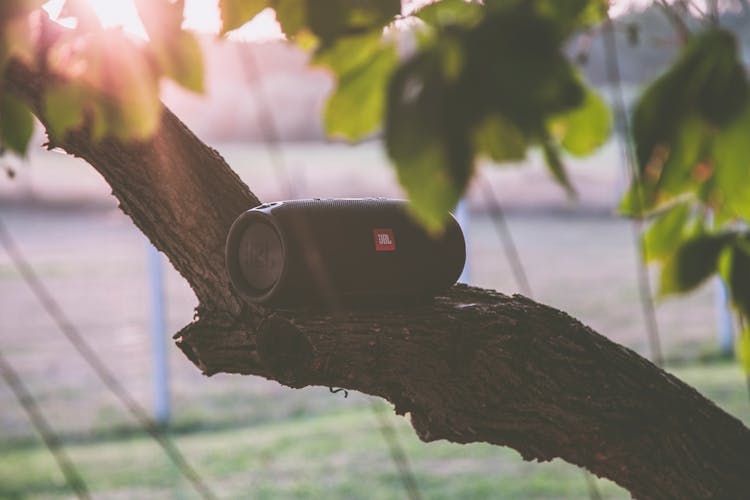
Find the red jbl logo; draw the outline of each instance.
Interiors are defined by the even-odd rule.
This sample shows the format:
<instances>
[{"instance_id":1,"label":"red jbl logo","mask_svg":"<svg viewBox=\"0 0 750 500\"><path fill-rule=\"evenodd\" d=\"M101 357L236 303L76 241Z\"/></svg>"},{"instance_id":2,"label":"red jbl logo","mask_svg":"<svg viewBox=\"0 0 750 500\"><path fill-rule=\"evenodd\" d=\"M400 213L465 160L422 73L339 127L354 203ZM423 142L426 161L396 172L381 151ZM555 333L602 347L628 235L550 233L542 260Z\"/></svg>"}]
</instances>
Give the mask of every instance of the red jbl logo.
<instances>
[{"instance_id":1,"label":"red jbl logo","mask_svg":"<svg viewBox=\"0 0 750 500\"><path fill-rule=\"evenodd\" d=\"M376 251L395 251L396 247L395 244L395 240L393 230L388 228L377 228L373 229L373 233Z\"/></svg>"}]
</instances>

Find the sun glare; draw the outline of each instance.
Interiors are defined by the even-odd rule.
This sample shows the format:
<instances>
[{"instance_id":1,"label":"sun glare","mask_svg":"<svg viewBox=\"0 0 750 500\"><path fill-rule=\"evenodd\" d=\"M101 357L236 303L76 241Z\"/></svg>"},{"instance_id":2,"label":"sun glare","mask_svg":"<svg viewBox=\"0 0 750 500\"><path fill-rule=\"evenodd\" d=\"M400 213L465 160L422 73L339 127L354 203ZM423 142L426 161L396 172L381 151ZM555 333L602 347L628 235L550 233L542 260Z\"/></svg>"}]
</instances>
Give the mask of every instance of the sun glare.
<instances>
[{"instance_id":1,"label":"sun glare","mask_svg":"<svg viewBox=\"0 0 750 500\"><path fill-rule=\"evenodd\" d=\"M120 26L127 32L139 37L146 38L145 30L138 16L133 0L83 0L88 1L104 27L113 27ZM198 32L213 34L218 33L221 24L218 4L218 0L185 0L185 18L183 26ZM272 9L265 9L249 23L237 30L230 33L229 38L242 40L259 41L279 39L283 36ZM610 13L615 17L624 13L629 9L642 7L650 0L615 0L611 2ZM53 18L56 18L66 0L50 0L43 6ZM405 3L407 11L414 10L420 6L430 2L432 0L410 0ZM62 23L70 26L69 21L61 21Z\"/></svg>"},{"instance_id":2,"label":"sun glare","mask_svg":"<svg viewBox=\"0 0 750 500\"><path fill-rule=\"evenodd\" d=\"M146 37L145 31L132 0L87 0L104 27L122 27L126 32L142 38ZM221 22L217 0L185 0L185 18L183 26L198 32L214 34L219 32ZM275 17L273 10L267 8L248 24L230 34L230 38L235 39L259 41L282 38L283 36ZM43 6L52 17L56 18L66 0L51 0Z\"/></svg>"}]
</instances>

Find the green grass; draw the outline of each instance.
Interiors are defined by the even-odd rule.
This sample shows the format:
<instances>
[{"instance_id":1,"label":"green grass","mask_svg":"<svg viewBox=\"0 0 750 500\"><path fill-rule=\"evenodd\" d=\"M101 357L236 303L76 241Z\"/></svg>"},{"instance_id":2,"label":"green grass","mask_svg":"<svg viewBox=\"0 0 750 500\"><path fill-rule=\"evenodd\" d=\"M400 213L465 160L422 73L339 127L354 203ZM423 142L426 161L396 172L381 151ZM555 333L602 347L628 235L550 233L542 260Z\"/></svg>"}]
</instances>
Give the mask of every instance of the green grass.
<instances>
[{"instance_id":1,"label":"green grass","mask_svg":"<svg viewBox=\"0 0 750 500\"><path fill-rule=\"evenodd\" d=\"M264 419L254 423L210 426L171 434L177 444L222 498L352 498L387 499L403 497L403 489L367 399L357 395L329 407L300 413L296 404L289 405L282 401L300 391L286 391L277 396L280 408L287 408L292 414L272 420ZM543 464L524 462L514 450L481 444L459 445L442 442L424 444L417 439L405 419L390 416L411 462L422 492L430 499L481 498L584 498L588 493L583 473L577 468L558 460ZM87 440L71 440L66 449L96 496L167 498L194 498L194 493L148 437L138 433L119 435L104 434ZM59 498L71 495L52 459L39 442L0 442L0 498ZM734 362L682 365L672 371L730 412L748 422L750 407L741 371ZM627 494L611 482L599 480L597 484L605 498L627 498ZM317 397L340 398L322 393ZM180 428L179 415L175 427Z\"/></svg>"}]
</instances>

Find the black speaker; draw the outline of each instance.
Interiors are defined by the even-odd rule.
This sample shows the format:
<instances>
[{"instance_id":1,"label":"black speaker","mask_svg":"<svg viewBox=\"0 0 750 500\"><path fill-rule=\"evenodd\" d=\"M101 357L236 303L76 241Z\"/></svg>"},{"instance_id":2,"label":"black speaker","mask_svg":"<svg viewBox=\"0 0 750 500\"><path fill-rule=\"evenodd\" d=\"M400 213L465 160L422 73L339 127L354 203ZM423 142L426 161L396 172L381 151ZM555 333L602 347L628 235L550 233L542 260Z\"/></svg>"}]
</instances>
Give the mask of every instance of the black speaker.
<instances>
[{"instance_id":1,"label":"black speaker","mask_svg":"<svg viewBox=\"0 0 750 500\"><path fill-rule=\"evenodd\" d=\"M226 262L231 280L236 290L251 301L276 305L320 304L331 307L354 303L375 303L411 298L428 297L451 286L461 274L465 261L465 241L459 224L451 216L441 236L430 236L407 212L407 202L400 200L378 199L315 199L273 202L248 210L238 217L230 229L226 245Z\"/></svg>"}]
</instances>

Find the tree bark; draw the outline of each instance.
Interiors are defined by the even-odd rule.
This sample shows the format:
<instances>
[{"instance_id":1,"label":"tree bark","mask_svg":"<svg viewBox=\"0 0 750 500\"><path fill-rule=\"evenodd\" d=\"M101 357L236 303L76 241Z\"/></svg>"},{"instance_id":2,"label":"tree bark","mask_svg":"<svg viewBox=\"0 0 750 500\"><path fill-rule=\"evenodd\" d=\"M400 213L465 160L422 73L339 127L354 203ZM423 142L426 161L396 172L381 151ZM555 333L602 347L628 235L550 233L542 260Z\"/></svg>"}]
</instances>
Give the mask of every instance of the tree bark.
<instances>
[{"instance_id":1,"label":"tree bark","mask_svg":"<svg viewBox=\"0 0 750 500\"><path fill-rule=\"evenodd\" d=\"M126 145L111 139L94 143L85 127L69 133L53 145L86 160L106 179L123 209L193 287L199 301L196 320L174 336L178 347L207 375L224 372L263 376L294 388L316 385L343 387L382 397L393 403L398 414L409 414L414 429L423 441L443 439L459 443L484 442L513 447L526 459L544 461L559 457L618 483L638 498L744 498L750 490L750 430L685 384L629 350L606 339L564 313L517 295L510 297L492 291L458 285L430 301L398 307L349 309L334 314L314 309L274 310L247 303L232 291L224 264L223 247L228 228L240 213L260 202L214 150L205 145L165 108L159 132L152 141ZM27 101L44 123L44 114L40 104L47 77L14 60L5 73L7 88Z\"/></svg>"}]
</instances>

